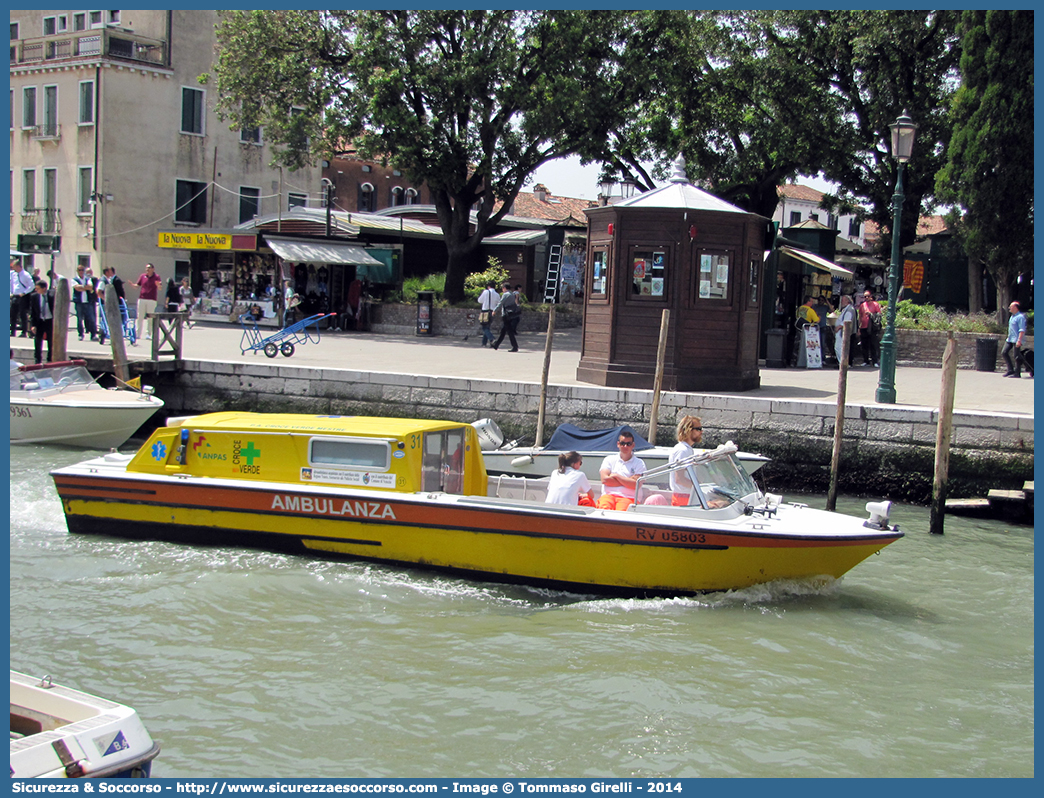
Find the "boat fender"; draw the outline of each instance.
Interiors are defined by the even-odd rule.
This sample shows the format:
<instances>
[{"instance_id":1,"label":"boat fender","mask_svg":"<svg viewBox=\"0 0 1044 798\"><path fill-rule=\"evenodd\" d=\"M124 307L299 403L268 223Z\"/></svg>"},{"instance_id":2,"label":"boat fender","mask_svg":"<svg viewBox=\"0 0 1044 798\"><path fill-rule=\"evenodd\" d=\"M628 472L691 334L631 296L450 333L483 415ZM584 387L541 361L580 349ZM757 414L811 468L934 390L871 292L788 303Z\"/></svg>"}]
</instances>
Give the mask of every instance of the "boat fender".
<instances>
[{"instance_id":1,"label":"boat fender","mask_svg":"<svg viewBox=\"0 0 1044 798\"><path fill-rule=\"evenodd\" d=\"M511 466L519 467L531 464L535 461L532 455L526 455L515 458L511 461Z\"/></svg>"}]
</instances>

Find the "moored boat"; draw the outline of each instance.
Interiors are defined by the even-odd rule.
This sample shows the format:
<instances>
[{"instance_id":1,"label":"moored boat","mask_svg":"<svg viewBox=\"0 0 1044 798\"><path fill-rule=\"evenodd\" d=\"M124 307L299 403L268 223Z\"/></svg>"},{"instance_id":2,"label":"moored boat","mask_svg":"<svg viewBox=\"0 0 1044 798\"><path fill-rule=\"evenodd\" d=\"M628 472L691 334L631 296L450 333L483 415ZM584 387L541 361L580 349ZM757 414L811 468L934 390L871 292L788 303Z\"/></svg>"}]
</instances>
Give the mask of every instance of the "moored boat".
<instances>
[{"instance_id":1,"label":"moored boat","mask_svg":"<svg viewBox=\"0 0 1044 798\"><path fill-rule=\"evenodd\" d=\"M616 441L621 431L630 433L635 439L634 452L651 468L663 466L668 462L673 447L652 445L628 425L587 431L569 423L559 425L545 446L539 447L521 445L515 441L508 441L496 423L490 419L482 419L472 423L478 432L487 470L491 474L519 476L545 476L558 467L558 455L576 450L585 457L582 469L591 480L599 480L599 467L604 457L617 453ZM752 474L769 461L768 457L738 450L737 458L748 473ZM697 448L696 453L705 453L711 449Z\"/></svg>"},{"instance_id":2,"label":"moored boat","mask_svg":"<svg viewBox=\"0 0 1044 798\"><path fill-rule=\"evenodd\" d=\"M15 778L145 778L150 777L152 762L161 749L154 742L135 711L128 706L54 683L50 677L36 678L10 670L10 775Z\"/></svg>"},{"instance_id":3,"label":"moored boat","mask_svg":"<svg viewBox=\"0 0 1044 798\"><path fill-rule=\"evenodd\" d=\"M836 578L903 535L888 524L889 502L868 506L868 521L788 503L761 492L736 458L736 448L728 444L675 465L649 470L637 488L637 503L625 511L545 503L547 478L488 477L474 427L450 421L226 412L179 419L155 431L136 454L113 453L52 471L70 531L205 544L229 543L269 549L400 563L494 580L557 586L572 590L637 594L679 594L737 588L782 579ZM683 470L692 485L681 506L671 506L670 474Z\"/></svg>"},{"instance_id":4,"label":"moored boat","mask_svg":"<svg viewBox=\"0 0 1044 798\"><path fill-rule=\"evenodd\" d=\"M150 390L107 389L98 384L88 371L84 360L72 360L33 365L23 365L10 370L10 442L17 444L55 443L84 448L109 449L122 445L153 415L164 406L162 400L152 395Z\"/></svg>"}]
</instances>

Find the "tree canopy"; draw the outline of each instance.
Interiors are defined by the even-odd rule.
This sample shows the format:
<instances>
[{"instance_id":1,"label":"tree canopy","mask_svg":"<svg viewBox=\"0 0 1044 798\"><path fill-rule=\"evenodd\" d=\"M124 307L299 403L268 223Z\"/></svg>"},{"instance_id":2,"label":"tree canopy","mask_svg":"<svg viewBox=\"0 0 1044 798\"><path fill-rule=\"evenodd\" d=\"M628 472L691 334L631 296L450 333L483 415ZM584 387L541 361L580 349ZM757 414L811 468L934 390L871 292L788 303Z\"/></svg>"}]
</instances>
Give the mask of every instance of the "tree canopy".
<instances>
[{"instance_id":1,"label":"tree canopy","mask_svg":"<svg viewBox=\"0 0 1044 798\"><path fill-rule=\"evenodd\" d=\"M1033 56L1033 11L964 11L961 18L962 47L961 66L962 83L954 99L951 114L953 133L946 152L947 162L936 178L939 198L956 206L948 218L968 254L983 262L997 284L1000 295L999 309L1009 305L1010 290L1018 274L1033 270L1033 156L1034 149Z\"/></svg>"},{"instance_id":2,"label":"tree canopy","mask_svg":"<svg viewBox=\"0 0 1044 798\"><path fill-rule=\"evenodd\" d=\"M218 30L220 54L215 68L223 112L239 127L263 126L275 140L287 146L281 157L288 165L355 145L363 157L390 161L416 184L425 182L431 191L448 250L446 297L453 302L464 298L464 279L480 241L501 218L534 170L545 162L571 154L594 155L634 101L635 83L626 76L626 13L593 11L524 11L424 10L412 11L228 11Z\"/></svg>"}]
</instances>

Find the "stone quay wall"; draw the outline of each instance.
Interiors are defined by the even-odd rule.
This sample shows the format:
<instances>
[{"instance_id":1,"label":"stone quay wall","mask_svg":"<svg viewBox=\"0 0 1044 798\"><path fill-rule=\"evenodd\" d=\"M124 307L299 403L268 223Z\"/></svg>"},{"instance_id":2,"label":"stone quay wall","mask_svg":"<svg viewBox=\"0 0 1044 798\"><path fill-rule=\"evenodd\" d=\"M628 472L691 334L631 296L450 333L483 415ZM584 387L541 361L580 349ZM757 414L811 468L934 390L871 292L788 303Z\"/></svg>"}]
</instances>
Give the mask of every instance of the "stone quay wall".
<instances>
[{"instance_id":1,"label":"stone quay wall","mask_svg":"<svg viewBox=\"0 0 1044 798\"><path fill-rule=\"evenodd\" d=\"M152 380L170 415L230 410L439 418L468 422L490 417L501 427L507 439L532 444L540 405L539 383L421 376L261 364L185 361L183 370L158 374ZM661 396L657 438L660 445L673 445L675 419L688 412L702 417L706 446L733 440L743 450L766 455L773 460L759 471L768 490L827 491L837 405L832 403L667 392ZM928 504L931 498L938 410L876 405L850 405L845 408L839 488L844 493ZM1033 416L966 411L955 413L951 446L948 494L952 498L984 496L992 488L1017 489L1033 477ZM653 391L553 385L547 388L544 438L545 442L558 424L568 422L592 429L628 424L646 436Z\"/></svg>"}]
</instances>

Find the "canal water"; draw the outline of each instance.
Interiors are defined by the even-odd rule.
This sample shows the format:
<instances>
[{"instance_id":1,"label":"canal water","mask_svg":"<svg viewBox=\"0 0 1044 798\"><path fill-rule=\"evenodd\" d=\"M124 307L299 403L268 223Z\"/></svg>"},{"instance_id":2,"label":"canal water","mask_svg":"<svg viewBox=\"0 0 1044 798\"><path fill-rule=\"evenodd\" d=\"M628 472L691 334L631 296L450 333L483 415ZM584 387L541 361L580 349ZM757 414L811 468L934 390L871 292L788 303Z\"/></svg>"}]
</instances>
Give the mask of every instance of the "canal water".
<instances>
[{"instance_id":1,"label":"canal water","mask_svg":"<svg viewBox=\"0 0 1044 798\"><path fill-rule=\"evenodd\" d=\"M409 569L225 548L208 548L68 534L48 469L84 459L84 453L55 447L11 447L11 667L135 706L162 748L153 775L165 777L1033 777L1033 528L948 517L945 536L927 534L928 510L900 505L892 515L908 535L828 587L788 584L669 600L606 599L451 578ZM863 516L863 501L842 499L838 509ZM822 497L802 498L823 507Z\"/></svg>"}]
</instances>

